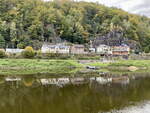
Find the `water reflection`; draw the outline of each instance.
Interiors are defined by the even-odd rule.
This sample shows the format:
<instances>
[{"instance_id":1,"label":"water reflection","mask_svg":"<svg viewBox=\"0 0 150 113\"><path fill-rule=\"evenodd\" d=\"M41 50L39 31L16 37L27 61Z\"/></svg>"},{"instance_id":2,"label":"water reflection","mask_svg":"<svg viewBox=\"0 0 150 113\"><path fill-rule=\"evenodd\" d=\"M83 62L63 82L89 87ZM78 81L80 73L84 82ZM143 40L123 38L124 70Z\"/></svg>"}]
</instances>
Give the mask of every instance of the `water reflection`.
<instances>
[{"instance_id":1,"label":"water reflection","mask_svg":"<svg viewBox=\"0 0 150 113\"><path fill-rule=\"evenodd\" d=\"M150 101L148 102L143 102L135 106L126 107L121 110L113 110L110 112L106 112L109 113L150 113Z\"/></svg>"},{"instance_id":2,"label":"water reflection","mask_svg":"<svg viewBox=\"0 0 150 113\"><path fill-rule=\"evenodd\" d=\"M23 78L19 77L9 77L3 78L0 80L5 80L0 82L3 83L5 82L10 83L17 83L21 82L24 85L28 87L33 85L35 81L36 82L40 84L38 85L54 85L62 87L66 85L78 85L90 83L94 83L103 84L114 83L125 84L129 84L130 79L129 78L128 76L124 77L125 76L119 77L111 77L101 76L98 76L94 77L67 77L51 78L47 78L49 77L43 78L37 78L27 77Z\"/></svg>"},{"instance_id":3,"label":"water reflection","mask_svg":"<svg viewBox=\"0 0 150 113\"><path fill-rule=\"evenodd\" d=\"M112 112L121 112L120 108L121 109L131 109L130 105L135 106L139 103L145 101L145 100L150 101L150 77L143 74L140 76L125 76L121 77L111 76L106 76L108 75L102 76L98 75L94 77L56 77L58 78L50 77L0 77L0 113L91 113ZM138 111L138 105L135 110ZM149 103L145 104L149 106ZM149 108L146 107L145 110Z\"/></svg>"}]
</instances>

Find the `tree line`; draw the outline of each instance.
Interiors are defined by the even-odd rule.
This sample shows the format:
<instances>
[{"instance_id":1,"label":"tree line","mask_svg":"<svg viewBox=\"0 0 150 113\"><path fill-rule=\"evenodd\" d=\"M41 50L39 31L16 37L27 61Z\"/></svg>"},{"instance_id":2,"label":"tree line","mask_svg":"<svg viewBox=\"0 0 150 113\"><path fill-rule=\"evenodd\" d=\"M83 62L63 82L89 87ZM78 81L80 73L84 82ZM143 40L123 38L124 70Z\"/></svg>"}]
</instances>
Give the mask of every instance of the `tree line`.
<instances>
[{"instance_id":1,"label":"tree line","mask_svg":"<svg viewBox=\"0 0 150 113\"><path fill-rule=\"evenodd\" d=\"M31 46L35 49L39 49L43 42L57 42L61 40L66 40L72 43L87 44L93 39L98 36L102 36L106 34L115 29L117 29L121 31L125 37L132 41L136 41L140 45L142 50L148 52L150 51L150 19L144 16L135 15L113 7L109 8L103 5L97 3L79 2L75 2L71 0L55 0L51 1L35 0L0 0L0 48L4 48L8 47L13 48L24 48L27 46Z\"/></svg>"}]
</instances>

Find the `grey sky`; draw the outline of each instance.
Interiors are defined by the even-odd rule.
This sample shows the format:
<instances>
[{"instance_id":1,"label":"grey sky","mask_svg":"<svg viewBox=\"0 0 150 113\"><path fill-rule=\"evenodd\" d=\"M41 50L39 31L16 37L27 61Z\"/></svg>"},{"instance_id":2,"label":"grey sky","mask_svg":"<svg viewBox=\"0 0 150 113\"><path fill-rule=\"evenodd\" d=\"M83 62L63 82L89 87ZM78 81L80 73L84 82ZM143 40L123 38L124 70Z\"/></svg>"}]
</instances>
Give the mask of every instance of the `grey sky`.
<instances>
[{"instance_id":1,"label":"grey sky","mask_svg":"<svg viewBox=\"0 0 150 113\"><path fill-rule=\"evenodd\" d=\"M121 8L126 11L137 14L144 15L150 17L150 0L79 0L82 1L97 2L98 2L107 6L111 6L109 7L114 6L120 8Z\"/></svg>"}]
</instances>

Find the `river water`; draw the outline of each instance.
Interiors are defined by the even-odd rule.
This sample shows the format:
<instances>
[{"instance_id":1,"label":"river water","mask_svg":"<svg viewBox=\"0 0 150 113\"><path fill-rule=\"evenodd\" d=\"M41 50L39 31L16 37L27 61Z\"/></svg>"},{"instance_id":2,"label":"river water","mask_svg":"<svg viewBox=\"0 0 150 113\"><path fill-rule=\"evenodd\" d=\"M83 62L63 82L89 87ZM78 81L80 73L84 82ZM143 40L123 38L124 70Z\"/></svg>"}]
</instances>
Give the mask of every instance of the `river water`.
<instances>
[{"instance_id":1,"label":"river water","mask_svg":"<svg viewBox=\"0 0 150 113\"><path fill-rule=\"evenodd\" d=\"M56 77L58 78L50 77L27 76L21 77L0 77L0 113L150 113L150 74L143 73L137 76L134 73L134 77L133 75L127 76L122 79L115 79L113 80L109 78L105 78L97 76L95 77L68 77L70 78L64 77Z\"/></svg>"}]
</instances>

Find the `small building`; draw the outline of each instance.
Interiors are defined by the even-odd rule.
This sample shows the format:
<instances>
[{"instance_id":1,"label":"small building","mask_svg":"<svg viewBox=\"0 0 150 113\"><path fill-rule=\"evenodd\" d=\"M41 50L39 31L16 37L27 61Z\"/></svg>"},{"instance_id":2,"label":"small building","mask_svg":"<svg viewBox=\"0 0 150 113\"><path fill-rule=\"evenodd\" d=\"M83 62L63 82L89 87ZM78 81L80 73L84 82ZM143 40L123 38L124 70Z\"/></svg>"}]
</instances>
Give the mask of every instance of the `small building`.
<instances>
[{"instance_id":1,"label":"small building","mask_svg":"<svg viewBox=\"0 0 150 113\"><path fill-rule=\"evenodd\" d=\"M95 53L96 51L96 49L94 48L89 48L89 52L91 53Z\"/></svg>"},{"instance_id":2,"label":"small building","mask_svg":"<svg viewBox=\"0 0 150 113\"><path fill-rule=\"evenodd\" d=\"M84 54L85 53L84 48L85 50L84 45L74 44L76 45L71 46L70 51L70 53L75 54Z\"/></svg>"},{"instance_id":3,"label":"small building","mask_svg":"<svg viewBox=\"0 0 150 113\"><path fill-rule=\"evenodd\" d=\"M23 49L18 49L6 48L6 53L14 54L23 52L25 50Z\"/></svg>"},{"instance_id":4,"label":"small building","mask_svg":"<svg viewBox=\"0 0 150 113\"><path fill-rule=\"evenodd\" d=\"M126 45L122 45L120 46L116 46L112 47L112 55L117 56L128 56L130 53L130 47Z\"/></svg>"},{"instance_id":5,"label":"small building","mask_svg":"<svg viewBox=\"0 0 150 113\"><path fill-rule=\"evenodd\" d=\"M43 44L42 49L41 47L41 52L44 53L69 53L70 51L70 46L66 46L65 44Z\"/></svg>"},{"instance_id":6,"label":"small building","mask_svg":"<svg viewBox=\"0 0 150 113\"><path fill-rule=\"evenodd\" d=\"M59 45L57 46L56 47L56 52L59 53L64 53L65 55L65 53L69 54L70 50L70 46L63 45Z\"/></svg>"},{"instance_id":7,"label":"small building","mask_svg":"<svg viewBox=\"0 0 150 113\"><path fill-rule=\"evenodd\" d=\"M111 47L103 44L96 47L96 53L103 55L111 55L112 54L112 50Z\"/></svg>"},{"instance_id":8,"label":"small building","mask_svg":"<svg viewBox=\"0 0 150 113\"><path fill-rule=\"evenodd\" d=\"M41 50L42 53L55 53L56 52L55 47L55 45L43 44Z\"/></svg>"}]
</instances>

